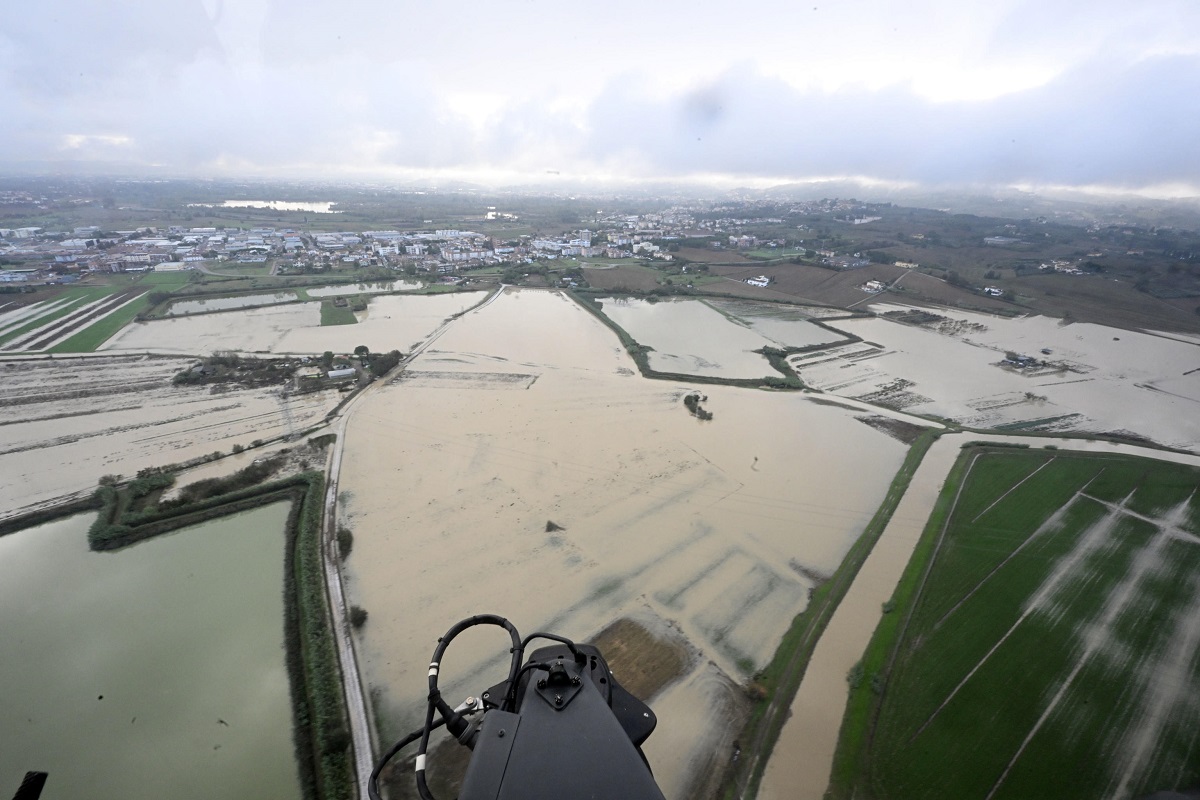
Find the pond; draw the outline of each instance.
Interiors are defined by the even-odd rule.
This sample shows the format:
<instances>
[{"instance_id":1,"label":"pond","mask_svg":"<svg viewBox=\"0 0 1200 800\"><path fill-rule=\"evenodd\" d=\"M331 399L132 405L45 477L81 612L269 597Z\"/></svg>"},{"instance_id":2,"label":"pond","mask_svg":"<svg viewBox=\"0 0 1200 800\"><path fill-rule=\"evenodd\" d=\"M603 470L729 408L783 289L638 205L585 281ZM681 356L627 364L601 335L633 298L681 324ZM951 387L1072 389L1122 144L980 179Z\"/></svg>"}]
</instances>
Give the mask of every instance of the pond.
<instances>
[{"instance_id":1,"label":"pond","mask_svg":"<svg viewBox=\"0 0 1200 800\"><path fill-rule=\"evenodd\" d=\"M0 537L0 769L0 796L14 792L28 769L49 773L42 800L84 798L138 798L299 797L300 790L293 750L291 710L283 647L283 545L288 506L282 503L208 522L107 554L90 552L85 537L93 516L80 515Z\"/></svg>"}]
</instances>

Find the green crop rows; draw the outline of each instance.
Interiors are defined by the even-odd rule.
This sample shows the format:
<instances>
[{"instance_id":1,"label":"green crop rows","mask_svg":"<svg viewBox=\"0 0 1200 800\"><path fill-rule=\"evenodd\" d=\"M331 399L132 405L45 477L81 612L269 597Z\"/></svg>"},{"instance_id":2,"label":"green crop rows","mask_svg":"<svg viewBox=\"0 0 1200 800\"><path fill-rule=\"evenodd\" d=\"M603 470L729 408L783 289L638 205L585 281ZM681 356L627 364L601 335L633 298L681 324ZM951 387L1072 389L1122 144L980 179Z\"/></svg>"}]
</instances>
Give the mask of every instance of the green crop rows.
<instances>
[{"instance_id":1,"label":"green crop rows","mask_svg":"<svg viewBox=\"0 0 1200 800\"><path fill-rule=\"evenodd\" d=\"M1194 785L1200 778L1200 742L1195 734L1200 688L1200 470L1149 460L1045 451L990 451L973 448L964 451L965 484L947 480L940 515L936 512L898 591L895 606L871 643L849 703L832 784L833 796L867 798L1002 798L1136 796Z\"/></svg>"}]
</instances>

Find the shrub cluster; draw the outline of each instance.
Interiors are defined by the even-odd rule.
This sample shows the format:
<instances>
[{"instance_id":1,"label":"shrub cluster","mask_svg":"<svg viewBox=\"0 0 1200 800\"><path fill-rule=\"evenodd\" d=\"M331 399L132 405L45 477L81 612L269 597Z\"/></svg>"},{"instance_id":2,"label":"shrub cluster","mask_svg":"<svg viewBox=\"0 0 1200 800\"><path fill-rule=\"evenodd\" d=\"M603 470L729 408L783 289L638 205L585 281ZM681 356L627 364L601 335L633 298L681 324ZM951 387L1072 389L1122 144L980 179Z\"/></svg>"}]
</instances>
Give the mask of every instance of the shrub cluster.
<instances>
[{"instance_id":1,"label":"shrub cluster","mask_svg":"<svg viewBox=\"0 0 1200 800\"><path fill-rule=\"evenodd\" d=\"M703 421L711 420L713 417L712 413L704 409L700 404L702 400L708 400L695 392L684 396L684 405L692 415Z\"/></svg>"},{"instance_id":2,"label":"shrub cluster","mask_svg":"<svg viewBox=\"0 0 1200 800\"><path fill-rule=\"evenodd\" d=\"M165 508L181 507L261 484L281 468L284 459L277 457L258 461L224 478L213 478L197 481L182 488L177 499L161 504Z\"/></svg>"},{"instance_id":3,"label":"shrub cluster","mask_svg":"<svg viewBox=\"0 0 1200 800\"><path fill-rule=\"evenodd\" d=\"M350 800L354 793L354 779L349 750L352 740L348 730L339 657L331 631L332 622L325 589L321 544L324 477L315 471L265 484L261 482L279 467L279 463L262 462L219 482L227 491L217 492L218 484L206 483L206 489L195 500L161 505L136 511L120 511L138 480L121 490L110 481L100 485L89 501L102 507L88 535L93 550L115 549L172 530L220 516L290 498L293 504L287 527L285 583L284 587L286 656L292 699L296 753L300 766L302 793L306 800ZM146 493L170 484L168 473L139 475L139 491ZM361 611L357 624L364 624L367 612Z\"/></svg>"}]
</instances>

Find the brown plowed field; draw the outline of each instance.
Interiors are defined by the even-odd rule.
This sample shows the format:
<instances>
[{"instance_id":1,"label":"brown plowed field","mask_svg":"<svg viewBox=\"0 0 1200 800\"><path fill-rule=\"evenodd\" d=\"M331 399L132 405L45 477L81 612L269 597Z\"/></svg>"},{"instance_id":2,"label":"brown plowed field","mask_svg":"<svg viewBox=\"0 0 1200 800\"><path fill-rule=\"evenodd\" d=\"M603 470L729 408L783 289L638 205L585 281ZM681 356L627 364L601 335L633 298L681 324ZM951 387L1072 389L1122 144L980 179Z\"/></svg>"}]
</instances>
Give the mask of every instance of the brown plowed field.
<instances>
[{"instance_id":1,"label":"brown plowed field","mask_svg":"<svg viewBox=\"0 0 1200 800\"><path fill-rule=\"evenodd\" d=\"M686 260L701 263L716 264L759 263L746 258L740 252L727 250L715 250L704 248L681 248L678 255Z\"/></svg>"},{"instance_id":2,"label":"brown plowed field","mask_svg":"<svg viewBox=\"0 0 1200 800\"><path fill-rule=\"evenodd\" d=\"M1041 313L1060 317L1069 312L1073 321L1095 323L1124 328L1200 332L1200 315L1188 309L1196 305L1196 298L1168 302L1136 290L1129 283L1099 276L1078 276L1055 274L1029 276L1006 282L1016 287L1016 291L1031 298L1029 304Z\"/></svg>"},{"instance_id":3,"label":"brown plowed field","mask_svg":"<svg viewBox=\"0 0 1200 800\"><path fill-rule=\"evenodd\" d=\"M659 287L662 274L656 270L634 264L602 268L586 268L582 270L587 281L592 287L607 290L649 291Z\"/></svg>"},{"instance_id":4,"label":"brown plowed field","mask_svg":"<svg viewBox=\"0 0 1200 800\"><path fill-rule=\"evenodd\" d=\"M897 291L875 295L875 299L901 302L952 305L987 311L1012 310L1012 304L980 295L918 272L887 264L874 264L858 269L836 271L812 266L787 263L769 266L757 265L744 267L728 265L710 267L710 272L740 281L759 275L767 275L773 281L768 290L747 287L755 296L764 297L764 291L773 291L776 299L799 299L845 307L872 297L858 288L868 281L877 280L889 284L902 277ZM707 291L731 292L732 285L713 284Z\"/></svg>"}]
</instances>

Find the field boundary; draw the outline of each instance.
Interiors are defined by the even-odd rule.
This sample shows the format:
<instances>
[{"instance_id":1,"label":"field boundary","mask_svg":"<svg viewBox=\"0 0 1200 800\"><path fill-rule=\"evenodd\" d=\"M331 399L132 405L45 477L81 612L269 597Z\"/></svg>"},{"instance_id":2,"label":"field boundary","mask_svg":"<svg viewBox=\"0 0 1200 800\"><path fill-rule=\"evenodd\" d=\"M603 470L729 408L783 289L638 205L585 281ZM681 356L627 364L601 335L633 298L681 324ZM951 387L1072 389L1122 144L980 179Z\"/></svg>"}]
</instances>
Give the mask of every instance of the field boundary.
<instances>
[{"instance_id":1,"label":"field boundary","mask_svg":"<svg viewBox=\"0 0 1200 800\"><path fill-rule=\"evenodd\" d=\"M889 673L898 646L911 619L915 605L913 601L932 568L936 551L947 529L953 510L972 466L985 447L969 443L963 447L946 477L930 517L889 602L892 607L901 606L906 609L902 619L891 613L884 613L858 666L861 675L874 677ZM856 777L861 774L881 705L882 692L852 692L848 698L839 735L827 796L838 798L849 797ZM953 487L954 502L948 501Z\"/></svg>"},{"instance_id":2,"label":"field boundary","mask_svg":"<svg viewBox=\"0 0 1200 800\"><path fill-rule=\"evenodd\" d=\"M161 511L125 513L135 492L146 498L173 482L172 474L158 473L135 490L136 481L120 486L102 485L89 496L0 522L1 535L77 513L99 509L95 530L106 528L109 535L96 537L89 531L89 544L94 551L112 551L208 520L284 501L291 501L285 531L284 568L284 641L293 719L293 738L300 783L304 800L346 800L357 795L349 757L349 738L339 662L333 642L331 613L322 570L321 552L323 473L312 471L260 485L228 492L206 500Z\"/></svg>"},{"instance_id":3,"label":"field boundary","mask_svg":"<svg viewBox=\"0 0 1200 800\"><path fill-rule=\"evenodd\" d=\"M847 678L851 685L842 719L830 781L825 796L834 799L885 796L875 757L876 737L885 735L881 727L889 692L906 686L895 674L911 645L910 635L932 574L941 561L948 535L955 526L973 524L970 515L956 522L955 517L981 456L1014 455L1021 450L1043 463L1030 462L1029 471L999 496L1001 500L1063 455L1055 445L1032 451L1025 444L972 442L964 444L945 478L922 532L862 656ZM1101 470L1074 491L1072 502L1114 462L1169 463L1149 455L1111 452L1070 451L1066 454L1096 464ZM1050 522L1043 520L1040 527L1018 540L1000 563L992 567L957 603L939 619L919 629L917 643L937 629L941 622L1026 546ZM978 662L934 712L935 717L983 661ZM985 661L1020 622L1020 618L983 657ZM997 499L976 516L976 520L996 505ZM932 716L917 729L914 738L929 724ZM1067 507L1063 505L1049 519Z\"/></svg>"},{"instance_id":4,"label":"field boundary","mask_svg":"<svg viewBox=\"0 0 1200 800\"><path fill-rule=\"evenodd\" d=\"M655 380L662 380L692 384L725 385L746 388L766 388L778 390L802 390L804 385L794 371L789 375L778 367L768 358L767 366L783 373L783 377L766 375L761 378L730 378L682 373L661 372L654 369L649 365L648 353L654 349L641 344L619 325L604 314L596 299L583 296L569 289L566 293L580 306L590 312L615 333L627 352L636 364L642 377Z\"/></svg>"},{"instance_id":5,"label":"field boundary","mask_svg":"<svg viewBox=\"0 0 1200 800\"><path fill-rule=\"evenodd\" d=\"M876 512L832 576L813 591L808 607L794 619L769 665L757 675L752 691L761 697L738 738L744 757L739 759L727 772L720 794L725 799L755 797L768 761L817 643L841 601L845 596L908 488L912 478L931 446L945 431L929 430L922 433L912 445Z\"/></svg>"}]
</instances>

